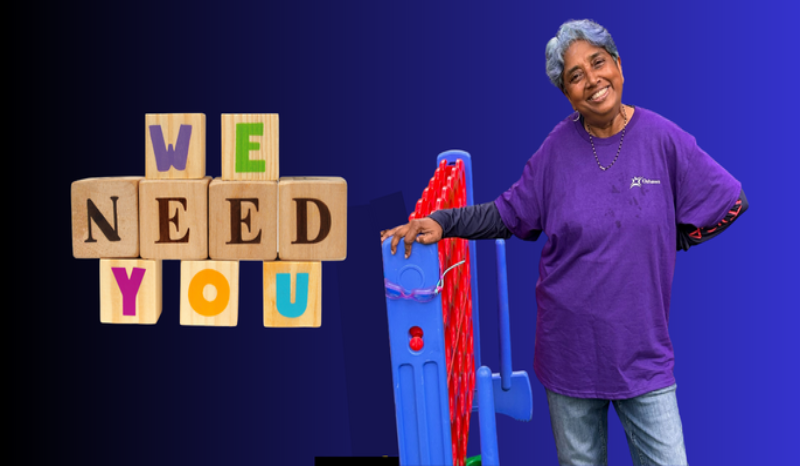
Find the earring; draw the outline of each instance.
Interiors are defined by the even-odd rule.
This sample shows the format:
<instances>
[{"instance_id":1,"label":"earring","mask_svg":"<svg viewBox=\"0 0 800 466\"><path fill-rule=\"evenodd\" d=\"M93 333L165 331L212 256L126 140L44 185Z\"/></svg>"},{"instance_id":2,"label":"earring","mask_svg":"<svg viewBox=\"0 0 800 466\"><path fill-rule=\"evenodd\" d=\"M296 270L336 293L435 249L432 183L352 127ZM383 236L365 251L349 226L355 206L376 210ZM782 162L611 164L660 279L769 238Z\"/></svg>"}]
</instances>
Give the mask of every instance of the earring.
<instances>
[{"instance_id":1,"label":"earring","mask_svg":"<svg viewBox=\"0 0 800 466\"><path fill-rule=\"evenodd\" d=\"M580 113L576 111L576 115L574 119L572 121L574 122L578 122L580 119Z\"/></svg>"}]
</instances>

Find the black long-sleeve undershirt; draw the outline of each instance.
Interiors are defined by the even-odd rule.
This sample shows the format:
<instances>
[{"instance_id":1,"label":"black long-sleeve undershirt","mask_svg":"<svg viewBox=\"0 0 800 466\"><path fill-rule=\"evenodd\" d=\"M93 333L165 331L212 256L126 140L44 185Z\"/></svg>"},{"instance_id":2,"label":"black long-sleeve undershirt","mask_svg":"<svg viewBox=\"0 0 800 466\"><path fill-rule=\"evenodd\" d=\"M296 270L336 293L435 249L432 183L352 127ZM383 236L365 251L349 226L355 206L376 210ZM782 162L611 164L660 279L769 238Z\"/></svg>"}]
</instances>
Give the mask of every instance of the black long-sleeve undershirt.
<instances>
[{"instance_id":1,"label":"black long-sleeve undershirt","mask_svg":"<svg viewBox=\"0 0 800 466\"><path fill-rule=\"evenodd\" d=\"M493 201L487 203L454 209L447 209L434 212L428 216L441 225L443 232L443 238L455 237L469 239L493 239L500 238L507 239L514 235L503 222L499 212ZM687 250L718 235L732 224L749 206L746 196L742 190L738 199L725 216L715 227L700 228L693 225L679 224L677 230L677 250ZM527 240L536 240L542 232L537 229Z\"/></svg>"}]
</instances>

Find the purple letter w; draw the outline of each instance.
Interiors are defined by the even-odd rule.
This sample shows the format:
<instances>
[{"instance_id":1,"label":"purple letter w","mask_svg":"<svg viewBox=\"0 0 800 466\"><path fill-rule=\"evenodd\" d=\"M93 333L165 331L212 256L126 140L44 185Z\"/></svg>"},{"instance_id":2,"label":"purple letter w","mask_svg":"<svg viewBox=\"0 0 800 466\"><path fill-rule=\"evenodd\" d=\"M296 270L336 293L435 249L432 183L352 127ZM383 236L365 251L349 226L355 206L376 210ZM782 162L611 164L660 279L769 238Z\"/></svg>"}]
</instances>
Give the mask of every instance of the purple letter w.
<instances>
[{"instance_id":1,"label":"purple letter w","mask_svg":"<svg viewBox=\"0 0 800 466\"><path fill-rule=\"evenodd\" d=\"M160 125L150 125L149 128L155 156L156 160L156 167L159 172L164 172L169 170L172 165L177 170L184 170L186 167L188 152L192 129L191 125L182 125L180 127L177 140L175 147L171 144L165 147L165 143Z\"/></svg>"}]
</instances>

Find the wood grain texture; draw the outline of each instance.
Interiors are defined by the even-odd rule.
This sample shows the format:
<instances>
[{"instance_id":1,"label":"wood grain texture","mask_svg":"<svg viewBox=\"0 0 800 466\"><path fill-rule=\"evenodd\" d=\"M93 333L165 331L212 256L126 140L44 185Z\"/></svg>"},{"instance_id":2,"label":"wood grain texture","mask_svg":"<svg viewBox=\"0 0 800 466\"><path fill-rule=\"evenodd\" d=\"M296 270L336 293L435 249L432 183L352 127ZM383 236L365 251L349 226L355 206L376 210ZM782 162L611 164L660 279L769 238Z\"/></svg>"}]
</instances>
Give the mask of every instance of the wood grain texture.
<instances>
[{"instance_id":1,"label":"wood grain texture","mask_svg":"<svg viewBox=\"0 0 800 466\"><path fill-rule=\"evenodd\" d=\"M196 113L198 114L145 114L145 178L150 179L201 179L206 176L206 114ZM163 143L157 140L157 144L161 144L160 150L166 151L171 144L173 150L180 151L179 136L181 129L181 125L190 125L191 127L186 164L184 170L178 170L175 166L171 166L165 171L158 171L156 156L156 150L152 137L151 126L160 126L163 139Z\"/></svg>"},{"instance_id":2,"label":"wood grain texture","mask_svg":"<svg viewBox=\"0 0 800 466\"><path fill-rule=\"evenodd\" d=\"M207 177L200 180L143 180L139 184L140 253L142 258L158 259L201 260L208 258L208 188L211 178Z\"/></svg>"},{"instance_id":3,"label":"wood grain texture","mask_svg":"<svg viewBox=\"0 0 800 466\"><path fill-rule=\"evenodd\" d=\"M246 180L277 181L279 176L279 119L278 114L223 114L221 118L222 134L222 179L226 181L235 180ZM237 150L241 159L237 166ZM237 141L237 127L241 124L238 129L240 137Z\"/></svg>"},{"instance_id":4,"label":"wood grain texture","mask_svg":"<svg viewBox=\"0 0 800 466\"><path fill-rule=\"evenodd\" d=\"M206 260L204 261L181 261L180 298L180 324L187 326L223 326L232 327L237 325L238 319L239 285L239 261L220 261Z\"/></svg>"},{"instance_id":5,"label":"wood grain texture","mask_svg":"<svg viewBox=\"0 0 800 466\"><path fill-rule=\"evenodd\" d=\"M139 257L138 185L142 177L115 177L113 178L89 178L73 182L71 186L71 209L73 254L75 258L135 258Z\"/></svg>"},{"instance_id":6,"label":"wood grain texture","mask_svg":"<svg viewBox=\"0 0 800 466\"><path fill-rule=\"evenodd\" d=\"M347 183L342 177L282 177L279 181L279 223L278 243L279 256L280 260L305 261L340 261L346 259L347 249Z\"/></svg>"},{"instance_id":7,"label":"wood grain texture","mask_svg":"<svg viewBox=\"0 0 800 466\"><path fill-rule=\"evenodd\" d=\"M223 181L218 178L211 181L209 188L209 254L212 259L221 260L257 260L268 261L277 259L277 207L278 185L277 181Z\"/></svg>"},{"instance_id":8,"label":"wood grain texture","mask_svg":"<svg viewBox=\"0 0 800 466\"><path fill-rule=\"evenodd\" d=\"M130 259L100 259L100 319L102 323L125 324L156 324L162 312L162 261L158 260ZM134 315L124 315L127 297L129 299L127 312Z\"/></svg>"},{"instance_id":9,"label":"wood grain texture","mask_svg":"<svg viewBox=\"0 0 800 466\"><path fill-rule=\"evenodd\" d=\"M321 262L298 262L277 261L273 262L264 262L263 271L264 327L321 327L321 300L322 296L321 271L322 266ZM299 283L297 274L307 274L308 278L307 295L298 297L296 292ZM289 289L278 289L279 274L288 274ZM306 304L304 308L294 308L290 304L279 308L280 302L298 305L298 298ZM296 317L286 317L294 311L302 311L302 314ZM283 302L279 294L283 295Z\"/></svg>"}]
</instances>

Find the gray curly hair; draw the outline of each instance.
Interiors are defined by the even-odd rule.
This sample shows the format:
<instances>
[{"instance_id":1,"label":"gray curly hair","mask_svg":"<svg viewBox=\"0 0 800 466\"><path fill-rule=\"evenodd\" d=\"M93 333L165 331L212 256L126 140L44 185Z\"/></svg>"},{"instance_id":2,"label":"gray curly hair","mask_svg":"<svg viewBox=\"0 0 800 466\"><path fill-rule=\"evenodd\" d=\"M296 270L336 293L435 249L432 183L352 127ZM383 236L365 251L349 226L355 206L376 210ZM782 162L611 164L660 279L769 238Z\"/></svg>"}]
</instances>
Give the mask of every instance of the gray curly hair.
<instances>
[{"instance_id":1,"label":"gray curly hair","mask_svg":"<svg viewBox=\"0 0 800 466\"><path fill-rule=\"evenodd\" d=\"M551 38L546 45L546 71L550 80L558 89L563 91L564 53L575 40L585 40L595 46L604 48L616 62L619 58L619 54L611 36L604 27L588 19L582 20L570 20L561 25L555 37Z\"/></svg>"}]
</instances>

